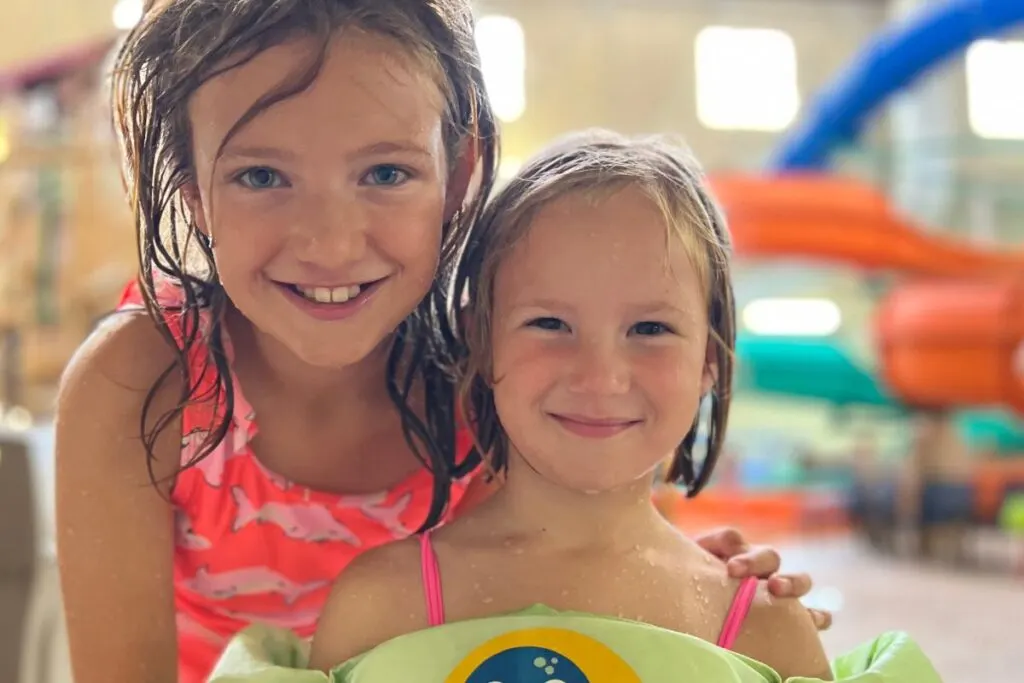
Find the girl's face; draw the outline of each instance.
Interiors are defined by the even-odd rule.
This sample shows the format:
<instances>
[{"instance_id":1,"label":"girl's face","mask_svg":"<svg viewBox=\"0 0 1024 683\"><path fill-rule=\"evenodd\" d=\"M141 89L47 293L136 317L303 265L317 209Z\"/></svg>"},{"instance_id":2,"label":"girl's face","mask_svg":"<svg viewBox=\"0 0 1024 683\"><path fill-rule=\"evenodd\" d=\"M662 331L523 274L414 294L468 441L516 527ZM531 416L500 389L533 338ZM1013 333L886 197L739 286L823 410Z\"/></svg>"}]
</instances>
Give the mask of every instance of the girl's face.
<instances>
[{"instance_id":1,"label":"girl's face","mask_svg":"<svg viewBox=\"0 0 1024 683\"><path fill-rule=\"evenodd\" d=\"M713 352L709 356L707 306L702 284L686 249L677 239L667 239L665 221L657 206L638 188L627 188L596 200L578 193L556 200L537 213L525 238L515 246L497 271L494 292L493 354L494 394L498 415L510 440L513 472L519 457L545 478L567 488L590 492L614 489L647 476L680 444L695 419L701 396L711 388L716 371Z\"/></svg>"},{"instance_id":2,"label":"girl's face","mask_svg":"<svg viewBox=\"0 0 1024 683\"><path fill-rule=\"evenodd\" d=\"M310 45L300 40L270 48L242 66L209 80L196 94L189 105L197 183L190 198L200 228L214 239L214 252L220 279L235 306L270 340L309 365L337 368L358 362L371 353L422 300L436 274L444 220L463 199L450 185L442 128L442 98L434 77L390 40L350 28L334 39L320 75L309 89L268 108L241 129L226 143L218 159L218 150L229 131L256 101L301 75L309 63Z\"/></svg>"}]
</instances>

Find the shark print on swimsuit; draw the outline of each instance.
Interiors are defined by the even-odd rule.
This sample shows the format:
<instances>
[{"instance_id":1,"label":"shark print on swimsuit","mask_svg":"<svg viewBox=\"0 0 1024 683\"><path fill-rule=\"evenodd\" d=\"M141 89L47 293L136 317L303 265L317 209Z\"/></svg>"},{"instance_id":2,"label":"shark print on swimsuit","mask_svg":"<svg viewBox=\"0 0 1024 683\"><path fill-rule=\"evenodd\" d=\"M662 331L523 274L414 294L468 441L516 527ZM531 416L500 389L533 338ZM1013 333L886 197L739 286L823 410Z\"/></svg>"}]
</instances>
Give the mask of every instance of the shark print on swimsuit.
<instances>
[{"instance_id":1,"label":"shark print on swimsuit","mask_svg":"<svg viewBox=\"0 0 1024 683\"><path fill-rule=\"evenodd\" d=\"M249 499L242 487L235 486L230 490L238 507L232 530L237 532L253 522L277 525L289 538L312 543L318 543L332 541L342 541L354 546L362 546L362 541L352 530L336 519L324 505L309 503L295 503L291 504L268 502L257 508Z\"/></svg>"},{"instance_id":2,"label":"shark print on swimsuit","mask_svg":"<svg viewBox=\"0 0 1024 683\"><path fill-rule=\"evenodd\" d=\"M200 567L194 578L182 582L183 587L210 600L226 600L237 596L276 593L282 596L287 604L292 604L303 596L326 586L330 582L322 580L301 584L291 581L286 577L266 567L254 567L238 569L215 574L210 573L206 567Z\"/></svg>"},{"instance_id":3,"label":"shark print on swimsuit","mask_svg":"<svg viewBox=\"0 0 1024 683\"><path fill-rule=\"evenodd\" d=\"M228 460L239 457L249 457L278 490L287 491L293 484L282 476L269 470L253 455L248 447L250 436L245 429L229 427L225 440L204 457L193 465L201 473L206 484L213 488L221 488ZM210 432L201 428L195 428L182 437L182 465L189 465L196 458Z\"/></svg>"},{"instance_id":4,"label":"shark print on swimsuit","mask_svg":"<svg viewBox=\"0 0 1024 683\"><path fill-rule=\"evenodd\" d=\"M212 547L210 540L196 533L186 512L180 509L175 509L176 543L178 547L188 550L195 551L201 551L206 550Z\"/></svg>"},{"instance_id":5,"label":"shark print on swimsuit","mask_svg":"<svg viewBox=\"0 0 1024 683\"><path fill-rule=\"evenodd\" d=\"M360 507L361 512L368 518L384 526L398 540L406 538L412 534L401 520L401 516L407 509L412 497L412 492L407 492L400 496L391 506L385 506L378 503L368 502Z\"/></svg>"}]
</instances>

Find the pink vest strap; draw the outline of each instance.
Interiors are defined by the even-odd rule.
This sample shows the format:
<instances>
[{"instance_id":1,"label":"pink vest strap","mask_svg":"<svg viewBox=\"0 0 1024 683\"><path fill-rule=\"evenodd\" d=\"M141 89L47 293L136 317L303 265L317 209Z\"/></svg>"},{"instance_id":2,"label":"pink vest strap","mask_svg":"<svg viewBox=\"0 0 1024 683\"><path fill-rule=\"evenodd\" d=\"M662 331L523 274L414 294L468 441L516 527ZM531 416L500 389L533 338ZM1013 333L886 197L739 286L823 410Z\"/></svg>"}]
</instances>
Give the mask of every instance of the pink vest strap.
<instances>
[{"instance_id":1,"label":"pink vest strap","mask_svg":"<svg viewBox=\"0 0 1024 683\"><path fill-rule=\"evenodd\" d=\"M445 620L443 593L438 562L430 538L429 532L419 535L420 545L421 570L427 609L428 623L431 627L443 625ZM722 648L731 649L749 612L758 587L758 578L750 577L741 582L724 622L717 644Z\"/></svg>"},{"instance_id":2,"label":"pink vest strap","mask_svg":"<svg viewBox=\"0 0 1024 683\"><path fill-rule=\"evenodd\" d=\"M724 622L723 627L718 640L717 645L725 649L731 650L739 634L741 628L749 612L758 587L758 579L750 576L741 583L734 598Z\"/></svg>"},{"instance_id":3,"label":"pink vest strap","mask_svg":"<svg viewBox=\"0 0 1024 683\"><path fill-rule=\"evenodd\" d=\"M427 608L428 622L431 627L445 624L444 605L442 587L438 561L431 542L429 531L420 535L421 570Z\"/></svg>"}]
</instances>

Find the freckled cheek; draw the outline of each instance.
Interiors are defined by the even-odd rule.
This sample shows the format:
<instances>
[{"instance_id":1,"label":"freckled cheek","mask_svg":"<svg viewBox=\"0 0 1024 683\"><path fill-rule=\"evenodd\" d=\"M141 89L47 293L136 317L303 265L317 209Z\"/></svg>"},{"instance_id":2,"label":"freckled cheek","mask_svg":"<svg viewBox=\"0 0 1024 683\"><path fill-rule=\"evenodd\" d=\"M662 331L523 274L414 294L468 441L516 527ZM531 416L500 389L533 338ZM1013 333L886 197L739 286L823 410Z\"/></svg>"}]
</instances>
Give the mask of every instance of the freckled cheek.
<instances>
[{"instance_id":1,"label":"freckled cheek","mask_svg":"<svg viewBox=\"0 0 1024 683\"><path fill-rule=\"evenodd\" d=\"M219 270L223 276L228 271L243 269L250 270L267 264L285 249L288 237L287 224L278 213L271 210L258 211L246 206L225 204L217 208L212 231L215 243L215 251Z\"/></svg>"},{"instance_id":2,"label":"freckled cheek","mask_svg":"<svg viewBox=\"0 0 1024 683\"><path fill-rule=\"evenodd\" d=\"M540 392L555 384L571 365L572 351L568 345L534 340L525 341L521 340L505 344L499 342L495 343L494 358L495 377L514 385L524 392Z\"/></svg>"},{"instance_id":3,"label":"freckled cheek","mask_svg":"<svg viewBox=\"0 0 1024 683\"><path fill-rule=\"evenodd\" d=\"M699 395L703 368L703 359L687 350L671 348L655 348L635 355L632 360L633 380L638 385L655 400L670 402L688 400Z\"/></svg>"},{"instance_id":4,"label":"freckled cheek","mask_svg":"<svg viewBox=\"0 0 1024 683\"><path fill-rule=\"evenodd\" d=\"M439 258L442 238L442 213L439 206L436 211L408 210L376 211L372 217L371 230L371 238L376 248L391 260L404 265L407 270L426 273L432 278L435 274Z\"/></svg>"}]
</instances>

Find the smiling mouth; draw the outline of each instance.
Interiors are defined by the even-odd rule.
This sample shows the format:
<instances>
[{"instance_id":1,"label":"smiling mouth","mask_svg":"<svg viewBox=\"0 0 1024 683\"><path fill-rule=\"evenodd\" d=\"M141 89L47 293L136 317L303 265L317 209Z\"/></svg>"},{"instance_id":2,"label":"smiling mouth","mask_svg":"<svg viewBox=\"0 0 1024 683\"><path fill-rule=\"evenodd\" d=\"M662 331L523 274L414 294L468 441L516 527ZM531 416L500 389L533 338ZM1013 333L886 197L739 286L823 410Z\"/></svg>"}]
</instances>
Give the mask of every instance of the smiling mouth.
<instances>
[{"instance_id":1,"label":"smiling mouth","mask_svg":"<svg viewBox=\"0 0 1024 683\"><path fill-rule=\"evenodd\" d=\"M550 417L556 421L561 427L574 434L589 438L607 438L621 433L635 426L642 424L642 420L622 418L593 418L585 416L549 413Z\"/></svg>"},{"instance_id":2,"label":"smiling mouth","mask_svg":"<svg viewBox=\"0 0 1024 683\"><path fill-rule=\"evenodd\" d=\"M316 286L279 282L274 282L279 286L295 294L312 303L319 304L343 304L355 299L380 283L387 278L382 278L377 280L356 284L332 286Z\"/></svg>"},{"instance_id":3,"label":"smiling mouth","mask_svg":"<svg viewBox=\"0 0 1024 683\"><path fill-rule=\"evenodd\" d=\"M551 416L559 420L594 427L624 427L639 423L640 420L621 418L593 418L579 415L552 413Z\"/></svg>"}]
</instances>

